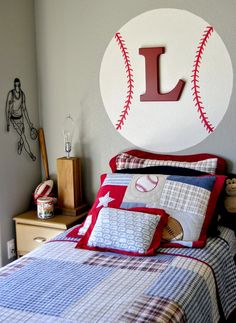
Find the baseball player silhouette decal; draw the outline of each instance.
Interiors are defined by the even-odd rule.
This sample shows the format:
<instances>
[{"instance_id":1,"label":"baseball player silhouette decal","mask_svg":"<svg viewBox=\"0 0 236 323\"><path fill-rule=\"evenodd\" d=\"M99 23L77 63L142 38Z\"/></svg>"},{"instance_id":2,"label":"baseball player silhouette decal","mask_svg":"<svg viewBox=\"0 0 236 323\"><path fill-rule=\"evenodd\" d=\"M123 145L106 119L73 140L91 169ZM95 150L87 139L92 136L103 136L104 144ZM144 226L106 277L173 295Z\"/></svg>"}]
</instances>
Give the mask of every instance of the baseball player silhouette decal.
<instances>
[{"instance_id":1,"label":"baseball player silhouette decal","mask_svg":"<svg viewBox=\"0 0 236 323\"><path fill-rule=\"evenodd\" d=\"M26 106L26 101L25 94L21 88L21 83L19 78L14 78L14 88L9 91L7 95L6 104L6 113L7 131L9 132L12 125L17 134L18 134L17 151L19 155L21 154L23 149L27 153L30 157L35 162L36 158L32 152L28 141L25 132L25 120L30 130L30 136L32 140L36 140L38 133L30 119L28 113Z\"/></svg>"}]
</instances>

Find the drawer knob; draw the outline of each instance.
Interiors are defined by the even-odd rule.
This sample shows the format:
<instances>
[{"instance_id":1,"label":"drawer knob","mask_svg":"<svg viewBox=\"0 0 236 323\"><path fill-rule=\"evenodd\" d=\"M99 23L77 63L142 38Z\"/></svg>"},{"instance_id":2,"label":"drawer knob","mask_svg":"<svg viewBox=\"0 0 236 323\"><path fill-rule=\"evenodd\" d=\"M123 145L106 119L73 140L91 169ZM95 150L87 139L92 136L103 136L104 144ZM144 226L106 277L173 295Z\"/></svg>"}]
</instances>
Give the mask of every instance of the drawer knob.
<instances>
[{"instance_id":1,"label":"drawer knob","mask_svg":"<svg viewBox=\"0 0 236 323\"><path fill-rule=\"evenodd\" d=\"M42 243L46 241L46 238L42 237L35 237L33 240L38 243Z\"/></svg>"}]
</instances>

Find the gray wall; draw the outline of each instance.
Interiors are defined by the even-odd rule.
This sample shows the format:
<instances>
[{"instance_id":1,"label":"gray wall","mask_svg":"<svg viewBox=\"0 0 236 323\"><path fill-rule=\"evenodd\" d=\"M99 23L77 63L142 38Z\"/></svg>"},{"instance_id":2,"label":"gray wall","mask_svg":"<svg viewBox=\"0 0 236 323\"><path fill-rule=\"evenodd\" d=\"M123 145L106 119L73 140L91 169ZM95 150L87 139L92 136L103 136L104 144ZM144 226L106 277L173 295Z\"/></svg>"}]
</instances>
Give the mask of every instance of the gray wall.
<instances>
[{"instance_id":1,"label":"gray wall","mask_svg":"<svg viewBox=\"0 0 236 323\"><path fill-rule=\"evenodd\" d=\"M234 70L236 69L236 44L235 40L236 28L235 18L236 6L236 0L200 0L196 1L190 0L158 0L98 0L36 0L36 31L38 62L40 109L41 118L45 131L47 141L51 174L55 177L56 173L56 159L64 154L63 148L62 124L67 112L71 113L76 122L77 128L74 143L74 154L81 157L83 161L84 184L87 200L92 202L99 183L99 176L102 172L109 171L108 162L111 156L127 148L133 148L132 144L119 135L111 123L105 111L102 101L99 88L99 73L101 61L106 47L116 31L120 29L127 21L141 13L151 9L172 7L187 10L201 17L212 25L217 31L225 43L231 57ZM229 170L236 170L236 147L234 143L236 110L235 79L229 108L223 120L212 135L208 136L204 141L188 150L177 152L181 154L204 152L215 153L225 157L229 162Z\"/></svg>"},{"instance_id":2,"label":"gray wall","mask_svg":"<svg viewBox=\"0 0 236 323\"><path fill-rule=\"evenodd\" d=\"M0 127L0 148L1 152L0 159L0 251L1 255L0 260L0 266L8 263L6 242L15 236L14 229L13 216L24 211L29 207L32 191L39 182L41 178L40 169L40 161L38 147L38 143L31 141L32 149L38 158L36 162L30 161L32 160L22 152L22 156L17 154L17 134L11 129L10 133L6 132L5 103L7 94L9 90L13 88L13 82L15 77L19 77L21 81L23 90L26 96L28 112L34 125L38 127L38 111L36 79L35 27L34 20L34 2L31 0L0 0L0 101L1 110Z\"/></svg>"}]
</instances>

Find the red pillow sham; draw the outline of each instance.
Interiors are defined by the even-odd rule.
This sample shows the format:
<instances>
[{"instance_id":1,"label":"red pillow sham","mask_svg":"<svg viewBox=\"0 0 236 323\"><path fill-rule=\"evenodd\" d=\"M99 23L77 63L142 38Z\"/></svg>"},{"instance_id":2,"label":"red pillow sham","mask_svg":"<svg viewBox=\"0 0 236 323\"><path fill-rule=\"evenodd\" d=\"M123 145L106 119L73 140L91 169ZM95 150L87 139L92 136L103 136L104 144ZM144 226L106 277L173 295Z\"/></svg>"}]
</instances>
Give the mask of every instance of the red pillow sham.
<instances>
[{"instance_id":1,"label":"red pillow sham","mask_svg":"<svg viewBox=\"0 0 236 323\"><path fill-rule=\"evenodd\" d=\"M101 186L99 190L95 201L89 213L92 222L95 215L96 218L100 210L104 207L130 209L138 206L148 208L163 209L170 215L170 219L174 217L180 224L183 230L181 232L185 238L169 239L173 241L165 241L165 246L180 247L204 247L207 236L207 230L213 215L218 197L224 185L225 176L219 175L209 175L198 177L167 175L160 175L156 174L152 175L128 174L113 173L111 174L105 174L101 176ZM153 182L153 188L145 193L140 190L136 184L142 185L142 180L146 181L146 176L154 180L157 179L156 184ZM188 233L189 229L185 229L186 226L189 226L191 232ZM198 222L198 227L197 232L195 227ZM190 210L193 206L197 209ZM204 204L204 211L201 209Z\"/></svg>"}]
</instances>

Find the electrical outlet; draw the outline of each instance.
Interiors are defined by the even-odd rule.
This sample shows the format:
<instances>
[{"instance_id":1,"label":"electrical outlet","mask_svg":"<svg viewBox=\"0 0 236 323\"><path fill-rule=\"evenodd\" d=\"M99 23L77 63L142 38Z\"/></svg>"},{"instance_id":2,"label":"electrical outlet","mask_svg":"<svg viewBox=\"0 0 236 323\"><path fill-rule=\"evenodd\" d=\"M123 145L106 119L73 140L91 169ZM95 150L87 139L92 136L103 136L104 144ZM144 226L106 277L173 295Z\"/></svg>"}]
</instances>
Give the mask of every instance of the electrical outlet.
<instances>
[{"instance_id":1,"label":"electrical outlet","mask_svg":"<svg viewBox=\"0 0 236 323\"><path fill-rule=\"evenodd\" d=\"M10 259L14 257L15 257L16 253L15 246L15 240L13 239L9 240L7 243L7 247L8 259Z\"/></svg>"}]
</instances>

